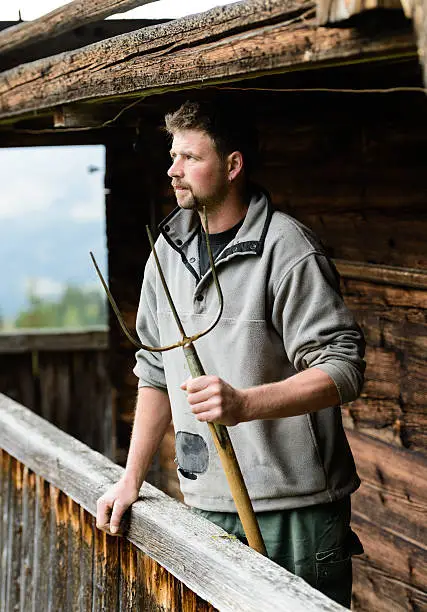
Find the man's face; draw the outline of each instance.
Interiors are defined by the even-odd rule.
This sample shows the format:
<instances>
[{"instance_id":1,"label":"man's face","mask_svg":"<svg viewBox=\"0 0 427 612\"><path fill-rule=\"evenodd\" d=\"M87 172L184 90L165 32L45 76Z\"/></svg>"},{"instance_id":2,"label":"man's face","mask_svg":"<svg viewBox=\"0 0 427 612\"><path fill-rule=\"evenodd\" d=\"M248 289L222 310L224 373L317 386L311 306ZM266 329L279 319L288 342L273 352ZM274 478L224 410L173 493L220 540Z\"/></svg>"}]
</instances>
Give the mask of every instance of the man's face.
<instances>
[{"instance_id":1,"label":"man's face","mask_svg":"<svg viewBox=\"0 0 427 612\"><path fill-rule=\"evenodd\" d=\"M219 156L212 140L208 134L199 130L188 129L179 131L174 134L171 150L172 164L167 173L171 179L178 205L184 209L200 209L205 205L207 209L215 208L222 202L229 188L227 161Z\"/></svg>"}]
</instances>

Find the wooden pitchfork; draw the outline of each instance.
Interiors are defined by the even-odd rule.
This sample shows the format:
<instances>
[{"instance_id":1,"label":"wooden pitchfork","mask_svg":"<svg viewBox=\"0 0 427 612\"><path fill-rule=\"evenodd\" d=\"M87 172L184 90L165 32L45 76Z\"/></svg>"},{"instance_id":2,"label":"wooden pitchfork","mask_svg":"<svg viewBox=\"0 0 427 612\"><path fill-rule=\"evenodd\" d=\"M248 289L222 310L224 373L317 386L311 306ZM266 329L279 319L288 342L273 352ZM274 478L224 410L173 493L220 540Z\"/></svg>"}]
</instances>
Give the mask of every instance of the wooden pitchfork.
<instances>
[{"instance_id":1,"label":"wooden pitchfork","mask_svg":"<svg viewBox=\"0 0 427 612\"><path fill-rule=\"evenodd\" d=\"M145 345L131 335L100 271L92 252L90 254L96 270L123 331L129 340L137 347L152 352L164 352L182 346L192 378L196 378L205 374L204 370L194 346L194 342L211 331L219 322L223 309L223 298L214 263L208 235L208 222L205 206L203 212L206 242L210 265L219 300L219 310L213 323L205 330L191 336L187 336L174 304L160 265L150 230L147 225L146 228L152 251L164 290L179 330L181 334L181 340L173 344L162 347L153 347ZM208 426L212 436L224 470L249 546L267 557L265 546L253 508L227 428L221 424L208 422Z\"/></svg>"}]
</instances>

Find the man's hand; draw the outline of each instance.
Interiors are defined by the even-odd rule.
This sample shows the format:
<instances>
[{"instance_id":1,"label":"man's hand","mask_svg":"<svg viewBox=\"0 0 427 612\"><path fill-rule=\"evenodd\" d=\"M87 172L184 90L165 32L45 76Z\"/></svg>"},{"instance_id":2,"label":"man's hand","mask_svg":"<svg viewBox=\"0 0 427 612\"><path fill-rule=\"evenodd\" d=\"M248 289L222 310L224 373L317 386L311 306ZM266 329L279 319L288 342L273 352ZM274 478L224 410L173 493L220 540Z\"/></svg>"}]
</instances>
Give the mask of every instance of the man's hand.
<instances>
[{"instance_id":1,"label":"man's hand","mask_svg":"<svg viewBox=\"0 0 427 612\"><path fill-rule=\"evenodd\" d=\"M96 527L113 535L119 535L120 522L127 509L138 499L139 491L135 486L124 480L119 480L102 495L97 501L97 506Z\"/></svg>"},{"instance_id":2,"label":"man's hand","mask_svg":"<svg viewBox=\"0 0 427 612\"><path fill-rule=\"evenodd\" d=\"M228 426L232 426L244 421L248 420L246 401L244 391L236 389L217 376L201 376L194 379L190 378L180 385L182 390L187 391L187 399L193 412L198 420L202 422L216 422Z\"/></svg>"}]
</instances>

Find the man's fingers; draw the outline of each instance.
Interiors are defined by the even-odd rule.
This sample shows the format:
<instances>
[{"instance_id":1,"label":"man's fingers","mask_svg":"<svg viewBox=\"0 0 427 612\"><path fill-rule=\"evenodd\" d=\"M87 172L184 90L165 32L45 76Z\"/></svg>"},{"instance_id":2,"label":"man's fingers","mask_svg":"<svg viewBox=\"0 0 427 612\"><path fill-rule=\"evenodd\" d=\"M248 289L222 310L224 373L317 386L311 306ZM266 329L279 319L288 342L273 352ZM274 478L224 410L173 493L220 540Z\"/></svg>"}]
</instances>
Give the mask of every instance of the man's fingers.
<instances>
[{"instance_id":1,"label":"man's fingers","mask_svg":"<svg viewBox=\"0 0 427 612\"><path fill-rule=\"evenodd\" d=\"M218 378L211 376L205 375L193 379L191 377L181 384L181 389L185 390L190 393L195 393L204 389Z\"/></svg>"},{"instance_id":2,"label":"man's fingers","mask_svg":"<svg viewBox=\"0 0 427 612\"><path fill-rule=\"evenodd\" d=\"M190 402L191 408L193 414L200 414L200 413L214 410L218 409L221 410L221 403L217 397L211 397L205 401L198 402L196 403Z\"/></svg>"},{"instance_id":3,"label":"man's fingers","mask_svg":"<svg viewBox=\"0 0 427 612\"><path fill-rule=\"evenodd\" d=\"M105 530L109 525L113 502L102 498L97 500L97 509L96 524L97 528Z\"/></svg>"},{"instance_id":4,"label":"man's fingers","mask_svg":"<svg viewBox=\"0 0 427 612\"><path fill-rule=\"evenodd\" d=\"M110 533L114 534L118 533L122 517L126 510L128 506L127 506L116 500L114 503L110 520Z\"/></svg>"},{"instance_id":5,"label":"man's fingers","mask_svg":"<svg viewBox=\"0 0 427 612\"><path fill-rule=\"evenodd\" d=\"M209 402L212 398L219 398L220 394L219 393L219 388L215 385L210 385L199 391L192 392L188 394L187 399L188 403L193 406L193 405L200 404L205 402Z\"/></svg>"}]
</instances>

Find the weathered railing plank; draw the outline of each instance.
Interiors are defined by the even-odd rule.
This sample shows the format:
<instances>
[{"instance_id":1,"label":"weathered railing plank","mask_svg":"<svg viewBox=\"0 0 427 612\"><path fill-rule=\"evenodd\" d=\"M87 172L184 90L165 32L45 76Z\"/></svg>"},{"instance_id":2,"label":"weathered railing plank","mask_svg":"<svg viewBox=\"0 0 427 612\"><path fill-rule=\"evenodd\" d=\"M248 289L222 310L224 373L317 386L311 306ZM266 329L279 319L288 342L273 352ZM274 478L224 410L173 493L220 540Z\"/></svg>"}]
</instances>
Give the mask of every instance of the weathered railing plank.
<instances>
[{"instance_id":1,"label":"weathered railing plank","mask_svg":"<svg viewBox=\"0 0 427 612\"><path fill-rule=\"evenodd\" d=\"M335 611L344 609L310 587L302 580L235 540L227 538L224 531L193 513L184 505L145 483L141 491L142 499L133 505L127 537L140 551L129 553L127 540L120 540L120 566L126 563L126 581L119 584L119 597L121 609L131 610L141 594L154 600L162 590L158 588L159 581L168 583L174 576L202 599L221 610L264 612L285 610L294 612ZM56 486L94 516L96 509L96 499L123 473L123 469L9 398L0 394L0 447L37 474L42 501L39 505L43 519L49 527L55 526L57 549L65 545L63 526L65 503L61 501L62 493L53 493ZM140 550L162 566L154 577L139 570L138 565L146 562ZM176 595L172 602L164 601L170 611L184 591L176 592L177 584L172 584L170 593ZM49 586L52 594L55 580L63 576L63 567L55 570ZM102 539L112 537L96 534L95 551L102 549ZM103 593L104 601L117 597L113 591ZM40 478L49 481L48 491L42 489ZM43 575L43 566L39 556L38 577ZM42 520L36 518L36 536ZM41 601L35 609L48 609ZM112 577L105 576L104 582L111 584ZM154 610L160 610L158 600ZM153 588L150 595L150 580Z\"/></svg>"}]
</instances>

